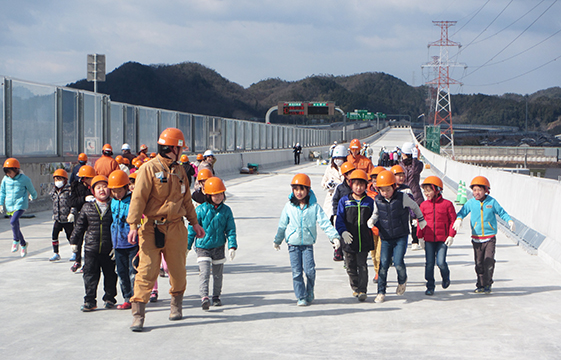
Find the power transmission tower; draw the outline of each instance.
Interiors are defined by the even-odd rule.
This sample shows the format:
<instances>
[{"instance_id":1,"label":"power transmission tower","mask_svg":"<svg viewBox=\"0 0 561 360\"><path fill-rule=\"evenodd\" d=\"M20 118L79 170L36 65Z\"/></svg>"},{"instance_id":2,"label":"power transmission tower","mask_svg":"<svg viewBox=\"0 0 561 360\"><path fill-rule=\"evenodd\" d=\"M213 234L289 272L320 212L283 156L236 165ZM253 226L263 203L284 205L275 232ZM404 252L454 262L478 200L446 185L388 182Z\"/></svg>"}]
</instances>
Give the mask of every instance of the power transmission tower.
<instances>
[{"instance_id":1,"label":"power transmission tower","mask_svg":"<svg viewBox=\"0 0 561 360\"><path fill-rule=\"evenodd\" d=\"M429 92L432 98L431 88L436 88L434 106L434 126L441 125L441 137L444 137L447 141L441 149L445 152L451 152L451 156L454 157L454 145L451 104L450 89L450 85L461 84L459 81L455 80L450 77L450 67L462 66L465 68L463 64L449 62L448 47L462 47L459 43L452 41L448 38L448 28L456 24L456 21L433 21L433 25L441 27L441 36L439 40L428 44L428 48L435 47L439 47L439 56L433 56L433 61L422 66L424 68L433 68L435 76L425 84L429 86Z\"/></svg>"}]
</instances>

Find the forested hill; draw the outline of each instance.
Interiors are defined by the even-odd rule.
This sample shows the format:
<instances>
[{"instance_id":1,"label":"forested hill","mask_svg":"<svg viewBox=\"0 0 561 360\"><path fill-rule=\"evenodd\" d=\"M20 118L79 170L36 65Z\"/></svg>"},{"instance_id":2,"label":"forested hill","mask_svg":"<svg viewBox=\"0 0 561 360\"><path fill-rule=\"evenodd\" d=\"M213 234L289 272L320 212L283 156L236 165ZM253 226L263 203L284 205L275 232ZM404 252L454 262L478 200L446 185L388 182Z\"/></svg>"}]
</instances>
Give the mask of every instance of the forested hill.
<instances>
[{"instance_id":1,"label":"forested hill","mask_svg":"<svg viewBox=\"0 0 561 360\"><path fill-rule=\"evenodd\" d=\"M226 79L215 71L197 63L187 62L174 65L145 65L129 61L107 75L106 82L98 83L98 92L109 94L113 101L200 114L242 119L264 118L266 111L280 101L333 101L345 112L361 109L389 114L409 115L414 121L422 113L428 114L427 90L424 86L412 87L396 77L383 73L365 73L348 76L311 76L301 80L290 82L279 79L267 79L252 85L247 89ZM459 123L495 124L524 126L526 114L526 102L528 102L528 121L529 129L549 130L558 133L561 128L561 88L557 87L536 92L526 97L518 94L506 94L501 96L477 95L452 95L453 122ZM68 86L74 88L92 90L94 84L81 80ZM283 116L274 116L274 122L289 121Z\"/></svg>"}]
</instances>

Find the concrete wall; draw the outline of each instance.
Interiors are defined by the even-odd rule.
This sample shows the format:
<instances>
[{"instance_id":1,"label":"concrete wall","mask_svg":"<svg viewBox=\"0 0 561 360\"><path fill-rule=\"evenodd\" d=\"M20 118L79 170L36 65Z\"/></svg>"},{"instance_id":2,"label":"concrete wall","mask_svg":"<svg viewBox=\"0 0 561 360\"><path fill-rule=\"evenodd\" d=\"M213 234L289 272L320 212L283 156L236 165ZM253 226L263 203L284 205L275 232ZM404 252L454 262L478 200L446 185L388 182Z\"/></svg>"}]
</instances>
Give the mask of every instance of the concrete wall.
<instances>
[{"instance_id":1,"label":"concrete wall","mask_svg":"<svg viewBox=\"0 0 561 360\"><path fill-rule=\"evenodd\" d=\"M480 175L487 177L491 185L491 194L505 209L516 222L516 231L513 235L508 229L506 232L515 242L524 247L531 253L536 253L557 270L561 271L561 199L561 182L549 179L535 177L461 163L435 154L424 148L419 143L425 163L430 164L433 170L443 177L446 184L456 189L460 180L469 184L474 177ZM471 195L468 187L469 198Z\"/></svg>"}]
</instances>

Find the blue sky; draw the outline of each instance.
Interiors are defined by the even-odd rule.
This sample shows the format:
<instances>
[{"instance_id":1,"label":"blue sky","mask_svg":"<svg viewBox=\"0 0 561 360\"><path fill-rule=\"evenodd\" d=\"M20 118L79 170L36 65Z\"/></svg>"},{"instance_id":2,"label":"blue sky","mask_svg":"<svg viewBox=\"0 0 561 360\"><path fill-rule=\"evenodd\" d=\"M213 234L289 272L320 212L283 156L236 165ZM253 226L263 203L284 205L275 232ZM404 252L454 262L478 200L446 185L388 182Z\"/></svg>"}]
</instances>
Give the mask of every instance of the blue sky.
<instances>
[{"instance_id":1,"label":"blue sky","mask_svg":"<svg viewBox=\"0 0 561 360\"><path fill-rule=\"evenodd\" d=\"M431 0L369 0L299 0L209 0L205 1L175 0L88 0L0 0L0 74L30 81L61 85L85 78L87 53L106 54L108 73L128 60L146 64L172 64L188 61L197 62L215 70L226 78L245 87L264 79L273 78L294 81L315 74L349 75L366 72L384 72L397 77L411 85L420 86L432 76L428 68L420 68L439 54L439 48L426 46L440 38L440 28L433 25L432 21L449 20L458 22L449 29L449 38L464 45L459 53L456 47L449 48L449 60L460 65L452 68L451 76L465 85L451 87L451 92L495 94L510 92L525 94L561 84L561 3L556 0Z\"/></svg>"}]
</instances>

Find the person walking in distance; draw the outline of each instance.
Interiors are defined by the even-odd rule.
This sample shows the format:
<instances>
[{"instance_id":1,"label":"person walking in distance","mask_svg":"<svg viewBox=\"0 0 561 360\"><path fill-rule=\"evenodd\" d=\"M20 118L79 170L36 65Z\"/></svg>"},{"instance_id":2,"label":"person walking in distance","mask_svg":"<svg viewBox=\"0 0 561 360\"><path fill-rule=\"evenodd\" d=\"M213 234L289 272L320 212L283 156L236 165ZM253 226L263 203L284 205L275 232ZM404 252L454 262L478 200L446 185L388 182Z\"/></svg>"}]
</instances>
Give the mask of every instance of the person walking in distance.
<instances>
[{"instance_id":1,"label":"person walking in distance","mask_svg":"<svg viewBox=\"0 0 561 360\"><path fill-rule=\"evenodd\" d=\"M138 239L140 260L134 286L134 294L130 300L132 308L133 322L130 328L134 331L143 331L146 304L149 300L150 293L159 274L162 253L168 265L171 297L169 320L182 320L182 308L183 296L186 286L186 258L188 242L188 232L182 217L186 217L199 239L205 236L205 230L199 225L188 187L187 176L183 167L178 164L185 142L183 132L176 128L167 128L160 135L158 142L158 154L155 159L144 164L138 171L127 219L130 229L128 236L129 243L136 244ZM145 221L141 224L141 218L144 213Z\"/></svg>"},{"instance_id":2,"label":"person walking in distance","mask_svg":"<svg viewBox=\"0 0 561 360\"><path fill-rule=\"evenodd\" d=\"M295 165L301 164L300 163L300 157L302 150L302 146L298 142L293 148L294 157L294 161Z\"/></svg>"}]
</instances>

